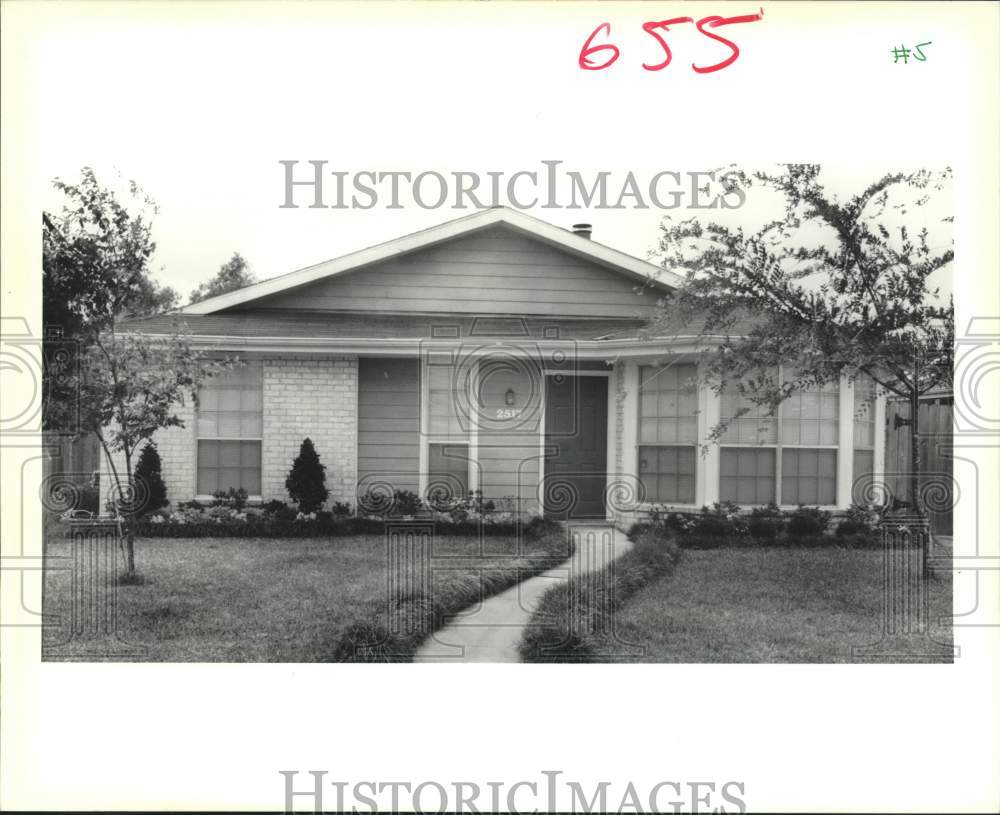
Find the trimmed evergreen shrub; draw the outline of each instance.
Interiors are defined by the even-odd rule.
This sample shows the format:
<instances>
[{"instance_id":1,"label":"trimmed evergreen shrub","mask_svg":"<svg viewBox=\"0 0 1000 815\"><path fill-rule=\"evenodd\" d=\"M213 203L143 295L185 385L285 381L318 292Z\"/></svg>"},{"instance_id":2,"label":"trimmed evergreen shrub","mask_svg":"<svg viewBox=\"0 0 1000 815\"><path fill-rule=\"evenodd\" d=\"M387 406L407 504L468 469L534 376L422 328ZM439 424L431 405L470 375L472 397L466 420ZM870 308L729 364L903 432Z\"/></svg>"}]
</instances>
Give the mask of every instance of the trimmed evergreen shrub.
<instances>
[{"instance_id":1,"label":"trimmed evergreen shrub","mask_svg":"<svg viewBox=\"0 0 1000 815\"><path fill-rule=\"evenodd\" d=\"M329 657L330 661L371 662L409 662L427 634L443 625L448 618L480 603L483 599L499 593L534 575L541 573L563 562L573 554L573 544L559 524L540 521L529 526L536 536L531 538L532 546L505 565L485 569L478 575L470 575L461 580L451 581L431 593L416 590L399 599L393 613L401 619L424 622L423 626L406 626L409 630L400 631L397 626L390 627L383 601L373 601L368 616L336 632Z\"/></svg>"},{"instance_id":2,"label":"trimmed evergreen shrub","mask_svg":"<svg viewBox=\"0 0 1000 815\"><path fill-rule=\"evenodd\" d=\"M615 640L608 615L621 607L625 601L646 586L669 575L679 561L681 551L662 523L634 527L633 547L603 569L603 575L597 579L592 575L580 575L545 592L519 642L519 651L525 662L589 662L616 661L614 655L620 652L622 642Z\"/></svg>"},{"instance_id":3,"label":"trimmed evergreen shrub","mask_svg":"<svg viewBox=\"0 0 1000 815\"><path fill-rule=\"evenodd\" d=\"M758 543L772 544L776 542L784 530L785 524L785 516L775 503L762 507L755 507L751 512L748 519L748 530L751 538Z\"/></svg>"},{"instance_id":4,"label":"trimmed evergreen shrub","mask_svg":"<svg viewBox=\"0 0 1000 815\"><path fill-rule=\"evenodd\" d=\"M300 512L308 514L320 509L328 497L329 492L325 485L325 466L321 464L319 456L310 438L307 437L301 444L300 451L285 482L286 488L291 498L298 506Z\"/></svg>"},{"instance_id":5,"label":"trimmed evergreen shrub","mask_svg":"<svg viewBox=\"0 0 1000 815\"><path fill-rule=\"evenodd\" d=\"M831 519L831 514L816 507L809 507L801 506L788 516L787 531L788 538L793 541L801 541L821 538L826 531Z\"/></svg>"},{"instance_id":6,"label":"trimmed evergreen shrub","mask_svg":"<svg viewBox=\"0 0 1000 815\"><path fill-rule=\"evenodd\" d=\"M134 476L137 482L145 485L146 500L139 514L144 515L160 509L168 504L167 490L162 478L162 465L156 446L152 441L143 447L135 467Z\"/></svg>"}]
</instances>

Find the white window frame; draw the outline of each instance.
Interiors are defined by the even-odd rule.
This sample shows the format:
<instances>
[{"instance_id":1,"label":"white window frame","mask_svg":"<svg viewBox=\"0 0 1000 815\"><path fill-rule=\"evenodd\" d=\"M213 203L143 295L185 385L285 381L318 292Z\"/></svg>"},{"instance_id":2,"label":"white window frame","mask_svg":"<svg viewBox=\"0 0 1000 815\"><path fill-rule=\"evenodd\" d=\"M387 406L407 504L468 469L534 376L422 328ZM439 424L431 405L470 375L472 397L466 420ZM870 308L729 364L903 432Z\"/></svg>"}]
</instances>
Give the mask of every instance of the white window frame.
<instances>
[{"instance_id":1,"label":"white window frame","mask_svg":"<svg viewBox=\"0 0 1000 815\"><path fill-rule=\"evenodd\" d=\"M260 379L261 397L261 436L256 437L206 436L201 436L198 431L198 424L200 409L200 399L195 400L193 420L193 447L194 465L193 469L194 485L194 500L200 503L210 503L216 500L213 495L198 493L198 454L200 441L216 441L259 442L261 450L261 494L248 495L247 499L248 503L257 504L263 503L264 467L264 439L263 435L264 423L264 388L265 368L264 361L258 358L246 361L260 365L261 373Z\"/></svg>"},{"instance_id":2,"label":"white window frame","mask_svg":"<svg viewBox=\"0 0 1000 815\"><path fill-rule=\"evenodd\" d=\"M641 509L648 510L655 506L665 506L683 509L692 509L698 507L699 489L699 473L702 469L698 462L701 455L699 441L706 434L701 424L704 412L701 398L700 369L696 361L688 359L673 360L677 365L693 365L695 369L695 377L698 382L695 393L697 404L695 416L696 423L695 440L692 444L645 444L641 442L642 402L642 376L641 369L645 367L667 367L650 362L640 361L634 364L635 377L636 403L634 407L635 429L634 456L635 465L634 470L638 483L641 483L640 462L640 447L682 447L693 446L695 454L694 491L694 503L644 501L639 505Z\"/></svg>"},{"instance_id":3,"label":"white window frame","mask_svg":"<svg viewBox=\"0 0 1000 815\"><path fill-rule=\"evenodd\" d=\"M468 462L467 481L468 489L473 492L479 489L478 442L478 415L476 410L470 410L470 424L468 438L464 440L429 434L430 419L429 412L429 376L426 371L430 363L428 357L422 357L419 366L420 426L419 465L418 486L420 499L425 501L429 480L429 445L436 444L455 446L465 445L468 450ZM475 360L472 372L472 384L474 394L478 394L479 380L479 360ZM433 353L449 353L454 359L457 352L441 350Z\"/></svg>"},{"instance_id":4,"label":"white window frame","mask_svg":"<svg viewBox=\"0 0 1000 815\"><path fill-rule=\"evenodd\" d=\"M774 443L759 444L724 442L720 440L717 446L719 450L719 470L716 485L716 501L721 501L721 453L723 449L771 449L775 451L775 503L783 510L794 510L799 505L782 502L782 453L785 449L830 450L835 451L834 503L816 505L823 509L834 510L843 504L843 487L845 463L849 482L853 463L853 389L849 387L842 377L838 383L838 440L836 444L787 444L782 442L782 427L783 413L786 401L781 402L773 416L766 416L760 418L776 422L776 439ZM717 395L721 420L722 393ZM765 504L739 504L751 508L761 506ZM779 366L777 378L781 379L784 366ZM845 403L848 398L850 407L845 418ZM848 423L845 448L845 422ZM850 456L843 455L845 449L851 452ZM850 491L848 483L848 496Z\"/></svg>"}]
</instances>

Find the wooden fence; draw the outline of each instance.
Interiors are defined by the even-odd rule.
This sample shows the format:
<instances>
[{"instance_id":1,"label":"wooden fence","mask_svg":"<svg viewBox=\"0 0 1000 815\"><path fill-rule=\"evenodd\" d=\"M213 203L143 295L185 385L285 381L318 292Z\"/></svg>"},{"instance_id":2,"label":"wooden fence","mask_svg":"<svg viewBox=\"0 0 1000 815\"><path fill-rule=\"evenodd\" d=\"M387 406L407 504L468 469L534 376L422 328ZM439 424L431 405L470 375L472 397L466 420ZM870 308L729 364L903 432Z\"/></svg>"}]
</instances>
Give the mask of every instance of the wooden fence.
<instances>
[{"instance_id":1,"label":"wooden fence","mask_svg":"<svg viewBox=\"0 0 1000 815\"><path fill-rule=\"evenodd\" d=\"M93 475L100 467L101 447L95 435L89 434L73 439L44 433L43 443L46 454L43 459L43 502L45 509L57 514L65 509L84 509L97 512L97 491L93 487ZM64 489L69 484L75 485L78 489Z\"/></svg>"},{"instance_id":2,"label":"wooden fence","mask_svg":"<svg viewBox=\"0 0 1000 815\"><path fill-rule=\"evenodd\" d=\"M932 530L939 535L952 535L953 497L953 396L948 394L926 397L921 400L919 411L919 421L921 433L920 450L922 464L921 493L930 518ZM886 443L885 462L886 484L892 495L900 501L909 502L909 487L911 430L909 424L897 425L897 420L909 420L911 407L904 401L889 401L886 410Z\"/></svg>"}]
</instances>

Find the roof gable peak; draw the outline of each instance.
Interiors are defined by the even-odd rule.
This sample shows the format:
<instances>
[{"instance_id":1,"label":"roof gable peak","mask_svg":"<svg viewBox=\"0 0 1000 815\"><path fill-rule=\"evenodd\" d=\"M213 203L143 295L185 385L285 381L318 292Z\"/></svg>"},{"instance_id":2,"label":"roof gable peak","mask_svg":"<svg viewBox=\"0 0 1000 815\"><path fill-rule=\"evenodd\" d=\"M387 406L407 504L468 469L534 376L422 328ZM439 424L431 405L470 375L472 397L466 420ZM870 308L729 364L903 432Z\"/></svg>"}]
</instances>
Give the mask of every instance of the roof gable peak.
<instances>
[{"instance_id":1,"label":"roof gable peak","mask_svg":"<svg viewBox=\"0 0 1000 815\"><path fill-rule=\"evenodd\" d=\"M336 258L322 262L184 307L181 314L211 314L265 298L384 261L390 260L493 227L501 227L510 229L626 276L638 283L652 282L653 287L668 291L679 285L681 278L648 262L606 246L573 231L559 227L525 213L505 207L491 207Z\"/></svg>"}]
</instances>

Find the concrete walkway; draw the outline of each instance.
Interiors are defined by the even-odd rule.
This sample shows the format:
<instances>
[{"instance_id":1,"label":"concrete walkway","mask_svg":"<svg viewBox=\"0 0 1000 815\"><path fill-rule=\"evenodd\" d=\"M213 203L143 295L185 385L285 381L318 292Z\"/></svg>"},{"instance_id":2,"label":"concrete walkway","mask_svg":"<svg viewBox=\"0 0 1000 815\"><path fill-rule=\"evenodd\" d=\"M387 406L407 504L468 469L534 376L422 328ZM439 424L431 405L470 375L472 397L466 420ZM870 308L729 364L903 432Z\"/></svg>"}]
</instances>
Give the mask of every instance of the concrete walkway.
<instances>
[{"instance_id":1,"label":"concrete walkway","mask_svg":"<svg viewBox=\"0 0 1000 815\"><path fill-rule=\"evenodd\" d=\"M443 628L432 634L414 656L414 662L520 662L517 647L523 631L545 591L572 577L599 569L631 548L631 543L622 532L607 524L572 524L566 532L574 537L575 553L562 564L484 601L481 605L456 616Z\"/></svg>"}]
</instances>

